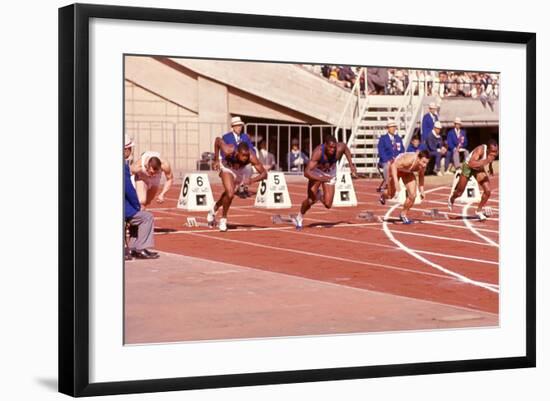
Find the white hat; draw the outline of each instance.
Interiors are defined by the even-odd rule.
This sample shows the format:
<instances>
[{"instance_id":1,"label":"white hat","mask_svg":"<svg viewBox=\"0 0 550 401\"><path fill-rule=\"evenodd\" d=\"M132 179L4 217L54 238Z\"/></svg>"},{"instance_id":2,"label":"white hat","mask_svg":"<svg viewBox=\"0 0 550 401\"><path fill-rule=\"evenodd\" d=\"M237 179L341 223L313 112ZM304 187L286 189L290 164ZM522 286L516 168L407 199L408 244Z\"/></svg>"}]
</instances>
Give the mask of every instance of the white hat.
<instances>
[{"instance_id":1,"label":"white hat","mask_svg":"<svg viewBox=\"0 0 550 401\"><path fill-rule=\"evenodd\" d=\"M462 122L460 118L458 117L456 117L454 121L455 124L462 124Z\"/></svg>"},{"instance_id":2,"label":"white hat","mask_svg":"<svg viewBox=\"0 0 550 401\"><path fill-rule=\"evenodd\" d=\"M391 121L388 121L386 126L387 128L392 127L397 127L397 123L393 120L389 120Z\"/></svg>"},{"instance_id":3,"label":"white hat","mask_svg":"<svg viewBox=\"0 0 550 401\"><path fill-rule=\"evenodd\" d=\"M434 124L434 128L440 128L441 130L442 126L440 121L436 121Z\"/></svg>"},{"instance_id":4,"label":"white hat","mask_svg":"<svg viewBox=\"0 0 550 401\"><path fill-rule=\"evenodd\" d=\"M438 106L435 104L437 103L431 102L428 107L430 108L428 109L436 109Z\"/></svg>"},{"instance_id":5,"label":"white hat","mask_svg":"<svg viewBox=\"0 0 550 401\"><path fill-rule=\"evenodd\" d=\"M125 142L124 148L129 148L135 146L135 145L132 139L126 134L125 135Z\"/></svg>"},{"instance_id":6,"label":"white hat","mask_svg":"<svg viewBox=\"0 0 550 401\"><path fill-rule=\"evenodd\" d=\"M231 119L231 125L232 127L238 125L244 125L244 123L241 119L240 117L236 116Z\"/></svg>"}]
</instances>

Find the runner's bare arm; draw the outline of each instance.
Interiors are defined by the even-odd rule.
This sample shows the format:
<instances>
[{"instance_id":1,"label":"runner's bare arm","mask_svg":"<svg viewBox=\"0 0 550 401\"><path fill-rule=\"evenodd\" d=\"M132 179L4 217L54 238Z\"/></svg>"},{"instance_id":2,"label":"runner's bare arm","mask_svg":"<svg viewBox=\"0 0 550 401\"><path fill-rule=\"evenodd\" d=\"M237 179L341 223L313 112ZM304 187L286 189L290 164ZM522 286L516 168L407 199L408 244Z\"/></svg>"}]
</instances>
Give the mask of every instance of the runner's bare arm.
<instances>
[{"instance_id":1,"label":"runner's bare arm","mask_svg":"<svg viewBox=\"0 0 550 401\"><path fill-rule=\"evenodd\" d=\"M172 170L170 165L168 161L163 161L161 165L161 170L164 172L165 176L165 180L162 191L159 194L156 199L158 203L163 203L164 201L164 197L165 195L171 187L173 182L173 175Z\"/></svg>"},{"instance_id":2,"label":"runner's bare arm","mask_svg":"<svg viewBox=\"0 0 550 401\"><path fill-rule=\"evenodd\" d=\"M342 144L344 148L343 150L344 154L348 161L349 167L351 172L351 176L354 178L357 178L357 170L352 160L352 156L350 150L346 144L344 143L342 143Z\"/></svg>"},{"instance_id":3,"label":"runner's bare arm","mask_svg":"<svg viewBox=\"0 0 550 401\"><path fill-rule=\"evenodd\" d=\"M390 172L393 182L394 188L395 186L396 192L399 188L398 173L398 165L400 161L396 161L395 160L391 162L390 167Z\"/></svg>"},{"instance_id":4,"label":"runner's bare arm","mask_svg":"<svg viewBox=\"0 0 550 401\"><path fill-rule=\"evenodd\" d=\"M233 153L235 149L234 145L225 143L222 138L218 137L215 139L214 146L214 155L213 166L214 170L218 171L219 169L219 160L220 150L225 154L231 154Z\"/></svg>"},{"instance_id":5,"label":"runner's bare arm","mask_svg":"<svg viewBox=\"0 0 550 401\"><path fill-rule=\"evenodd\" d=\"M310 180L314 180L323 182L327 182L331 179L327 174L326 176L319 174L313 172L317 166L317 165L321 158L321 148L317 147L314 151L311 158L307 164L304 170L304 176Z\"/></svg>"},{"instance_id":6,"label":"runner's bare arm","mask_svg":"<svg viewBox=\"0 0 550 401\"><path fill-rule=\"evenodd\" d=\"M141 171L142 169L142 164L141 159L137 159L139 160L136 160L131 164L130 169L131 174L134 175Z\"/></svg>"},{"instance_id":7,"label":"runner's bare arm","mask_svg":"<svg viewBox=\"0 0 550 401\"><path fill-rule=\"evenodd\" d=\"M421 198L424 199L425 197L424 186L424 182L425 168L421 168L418 172L419 188Z\"/></svg>"},{"instance_id":8,"label":"runner's bare arm","mask_svg":"<svg viewBox=\"0 0 550 401\"><path fill-rule=\"evenodd\" d=\"M478 159L482 157L483 153L483 148L481 147L477 147L472 154L472 155L468 164L469 167L477 170L494 161L494 156L489 156L488 155L486 159Z\"/></svg>"},{"instance_id":9,"label":"runner's bare arm","mask_svg":"<svg viewBox=\"0 0 550 401\"><path fill-rule=\"evenodd\" d=\"M263 180L267 178L267 171L257 157L253 152L250 152L250 161L253 166L259 174L254 177L255 178L250 179L250 183L258 182Z\"/></svg>"},{"instance_id":10,"label":"runner's bare arm","mask_svg":"<svg viewBox=\"0 0 550 401\"><path fill-rule=\"evenodd\" d=\"M490 162L489 165L489 172L491 176L494 176L493 163L494 162Z\"/></svg>"}]
</instances>

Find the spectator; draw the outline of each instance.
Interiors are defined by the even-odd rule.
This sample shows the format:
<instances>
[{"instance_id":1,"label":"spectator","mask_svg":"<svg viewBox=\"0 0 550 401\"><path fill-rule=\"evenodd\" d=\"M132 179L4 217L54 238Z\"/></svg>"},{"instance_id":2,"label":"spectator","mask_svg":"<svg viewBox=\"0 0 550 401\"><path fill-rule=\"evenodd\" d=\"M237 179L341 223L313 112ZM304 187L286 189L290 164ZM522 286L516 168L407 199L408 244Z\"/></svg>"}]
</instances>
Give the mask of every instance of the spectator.
<instances>
[{"instance_id":1,"label":"spectator","mask_svg":"<svg viewBox=\"0 0 550 401\"><path fill-rule=\"evenodd\" d=\"M158 253L148 250L154 246L154 219L152 213L141 209L141 205L134 187L131 181L130 169L127 163L124 163L125 196L124 211L125 221L130 225L130 238L128 244L129 255L124 259L128 260L132 257L139 259L155 259L159 257Z\"/></svg>"},{"instance_id":2,"label":"spectator","mask_svg":"<svg viewBox=\"0 0 550 401\"><path fill-rule=\"evenodd\" d=\"M405 151L401 137L397 133L397 125L395 121L389 121L387 124L387 133L381 136L378 143L379 166L382 168L385 182L387 183L389 178L389 166L391 161L395 159L397 156Z\"/></svg>"},{"instance_id":3,"label":"spectator","mask_svg":"<svg viewBox=\"0 0 550 401\"><path fill-rule=\"evenodd\" d=\"M469 157L469 153L467 149L468 143L466 132L462 127L462 123L460 118L456 117L454 121L454 128L447 132L447 144L449 148L446 157L446 166L448 166L446 173L450 173L450 161L452 157L454 169L457 170L460 166L460 154L462 154L465 160Z\"/></svg>"},{"instance_id":4,"label":"spectator","mask_svg":"<svg viewBox=\"0 0 550 401\"><path fill-rule=\"evenodd\" d=\"M437 109L438 109L436 104L432 102L429 104L428 113L425 114L422 120L421 133L421 139L422 143L425 143L433 129L435 122L440 121L437 113Z\"/></svg>"},{"instance_id":5,"label":"spectator","mask_svg":"<svg viewBox=\"0 0 550 401\"><path fill-rule=\"evenodd\" d=\"M492 112L494 108L495 99L496 97L493 91L494 89L493 81L489 74L485 74L481 80L481 84L480 101L485 108L487 104L490 108Z\"/></svg>"},{"instance_id":6,"label":"spectator","mask_svg":"<svg viewBox=\"0 0 550 401\"><path fill-rule=\"evenodd\" d=\"M439 176L443 175L440 170L441 166L441 158L445 155L447 151L442 138L440 134L442 126L440 122L436 121L432 130L426 141L426 145L427 149L430 153L431 157L435 158L434 173Z\"/></svg>"},{"instance_id":7,"label":"spectator","mask_svg":"<svg viewBox=\"0 0 550 401\"><path fill-rule=\"evenodd\" d=\"M267 151L266 141L263 139L259 141L258 147L257 156L260 162L263 166L266 171L276 170L276 163L275 158L273 154Z\"/></svg>"},{"instance_id":8,"label":"spectator","mask_svg":"<svg viewBox=\"0 0 550 401\"><path fill-rule=\"evenodd\" d=\"M290 151L287 156L288 167L289 171L296 172L303 171L303 167L309 162L309 158L302 152L300 148L298 139L293 139L291 142L291 147Z\"/></svg>"},{"instance_id":9,"label":"spectator","mask_svg":"<svg viewBox=\"0 0 550 401\"><path fill-rule=\"evenodd\" d=\"M235 146L235 149L242 142L247 143L248 147L255 153L253 145L251 140L248 134L244 132L244 123L240 117L236 116L231 118L231 130L223 135L222 140L227 144L231 144ZM237 196L244 198L249 197L248 188L244 184L240 184L236 192ZM221 157L224 158L225 156L222 151ZM246 167L250 169L251 174L251 166Z\"/></svg>"},{"instance_id":10,"label":"spectator","mask_svg":"<svg viewBox=\"0 0 550 401\"><path fill-rule=\"evenodd\" d=\"M367 68L367 80L368 94L384 94L388 83L388 70L385 68Z\"/></svg>"},{"instance_id":11,"label":"spectator","mask_svg":"<svg viewBox=\"0 0 550 401\"><path fill-rule=\"evenodd\" d=\"M129 166L133 163L132 156L133 148L135 145L132 139L126 134L125 135L124 156L125 164Z\"/></svg>"},{"instance_id":12,"label":"spectator","mask_svg":"<svg viewBox=\"0 0 550 401\"><path fill-rule=\"evenodd\" d=\"M416 136L413 136L409 145L406 150L406 152L416 152L424 149L421 149L420 139L418 135L414 135Z\"/></svg>"},{"instance_id":13,"label":"spectator","mask_svg":"<svg viewBox=\"0 0 550 401\"><path fill-rule=\"evenodd\" d=\"M355 82L355 78L356 78L355 74L350 66L343 66L339 68L338 73L338 80L344 82L345 86L349 88L352 88Z\"/></svg>"}]
</instances>

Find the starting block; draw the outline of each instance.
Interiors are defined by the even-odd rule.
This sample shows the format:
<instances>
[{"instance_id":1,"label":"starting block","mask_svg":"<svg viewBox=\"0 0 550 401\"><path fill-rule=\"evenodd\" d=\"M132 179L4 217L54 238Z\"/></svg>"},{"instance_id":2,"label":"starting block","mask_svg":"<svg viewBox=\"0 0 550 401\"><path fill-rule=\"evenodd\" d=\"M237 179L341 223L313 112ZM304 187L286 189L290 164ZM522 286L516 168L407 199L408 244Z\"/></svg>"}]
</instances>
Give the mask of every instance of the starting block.
<instances>
[{"instance_id":1,"label":"starting block","mask_svg":"<svg viewBox=\"0 0 550 401\"><path fill-rule=\"evenodd\" d=\"M198 222L196 218L197 217L187 217L187 222L185 225L188 227L210 227L210 225L208 223Z\"/></svg>"},{"instance_id":2,"label":"starting block","mask_svg":"<svg viewBox=\"0 0 550 401\"><path fill-rule=\"evenodd\" d=\"M295 224L296 219L296 215L294 214L290 214L292 215L273 215L272 218L272 223L275 224L286 224L290 223Z\"/></svg>"},{"instance_id":3,"label":"starting block","mask_svg":"<svg viewBox=\"0 0 550 401\"><path fill-rule=\"evenodd\" d=\"M490 217L496 214L496 210L491 207L484 207L483 209L483 213L488 217Z\"/></svg>"},{"instance_id":4,"label":"starting block","mask_svg":"<svg viewBox=\"0 0 550 401\"><path fill-rule=\"evenodd\" d=\"M358 216L357 214L357 219L364 220L370 222L382 222L383 220L381 216L377 216L373 213L369 211L361 211Z\"/></svg>"},{"instance_id":5,"label":"starting block","mask_svg":"<svg viewBox=\"0 0 550 401\"><path fill-rule=\"evenodd\" d=\"M449 217L447 213L443 213L439 211L439 209L435 208L437 209L431 209L427 211L424 212L424 216L435 219L449 219Z\"/></svg>"}]
</instances>

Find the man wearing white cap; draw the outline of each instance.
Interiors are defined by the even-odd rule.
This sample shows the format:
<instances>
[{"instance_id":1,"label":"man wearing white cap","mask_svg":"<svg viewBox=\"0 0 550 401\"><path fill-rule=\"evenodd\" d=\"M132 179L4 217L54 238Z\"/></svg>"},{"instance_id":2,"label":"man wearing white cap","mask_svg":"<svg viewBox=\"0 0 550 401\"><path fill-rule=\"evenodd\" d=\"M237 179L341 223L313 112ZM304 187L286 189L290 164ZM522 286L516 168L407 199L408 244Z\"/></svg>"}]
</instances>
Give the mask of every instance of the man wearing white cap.
<instances>
[{"instance_id":1,"label":"man wearing white cap","mask_svg":"<svg viewBox=\"0 0 550 401\"><path fill-rule=\"evenodd\" d=\"M135 145L132 139L126 134L125 133L124 153L125 164L130 165L132 160L131 159L133 148Z\"/></svg>"},{"instance_id":2,"label":"man wearing white cap","mask_svg":"<svg viewBox=\"0 0 550 401\"><path fill-rule=\"evenodd\" d=\"M438 106L433 102L429 104L428 112L423 117L421 129L421 139L422 143L426 142L428 137L432 131L434 126L435 122L440 121L437 112Z\"/></svg>"},{"instance_id":3,"label":"man wearing white cap","mask_svg":"<svg viewBox=\"0 0 550 401\"><path fill-rule=\"evenodd\" d=\"M439 176L443 175L440 170L441 166L441 159L447 152L446 147L440 134L442 127L441 123L438 121L436 121L430 135L426 138L426 147L429 152L431 157L435 158L434 173Z\"/></svg>"},{"instance_id":4,"label":"man wearing white cap","mask_svg":"<svg viewBox=\"0 0 550 401\"><path fill-rule=\"evenodd\" d=\"M388 121L387 126L387 133L381 136L378 143L379 166L382 168L385 182L388 183L389 175L389 165L399 154L404 153L405 149L401 137L397 133L397 125L395 121Z\"/></svg>"},{"instance_id":5,"label":"man wearing white cap","mask_svg":"<svg viewBox=\"0 0 550 401\"><path fill-rule=\"evenodd\" d=\"M446 156L446 160L447 172L445 173L450 173L449 169L451 157L452 157L454 167L457 169L460 167L460 155L462 154L464 159L467 159L469 155L469 151L467 150L468 142L466 132L462 127L462 123L460 118L456 117L454 121L454 128L447 132L447 143L449 148Z\"/></svg>"},{"instance_id":6,"label":"man wearing white cap","mask_svg":"<svg viewBox=\"0 0 550 401\"><path fill-rule=\"evenodd\" d=\"M233 145L235 149L241 142L245 142L254 154L256 154L254 147L250 138L248 134L244 132L244 123L239 116L236 116L231 118L231 131L225 133L222 137L223 142L229 145ZM247 191L246 186L243 184L238 187L237 194L240 196L246 195ZM249 165L245 167L245 171L249 177L252 175L252 170ZM222 149L221 154L222 160L225 156L225 155Z\"/></svg>"}]
</instances>

